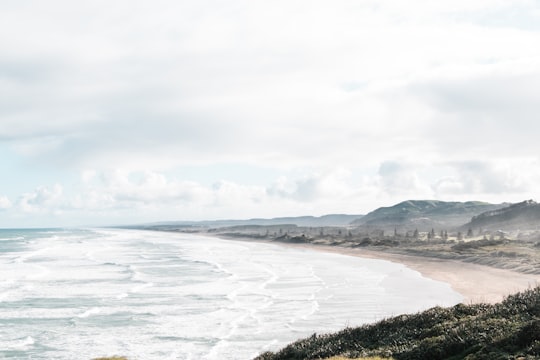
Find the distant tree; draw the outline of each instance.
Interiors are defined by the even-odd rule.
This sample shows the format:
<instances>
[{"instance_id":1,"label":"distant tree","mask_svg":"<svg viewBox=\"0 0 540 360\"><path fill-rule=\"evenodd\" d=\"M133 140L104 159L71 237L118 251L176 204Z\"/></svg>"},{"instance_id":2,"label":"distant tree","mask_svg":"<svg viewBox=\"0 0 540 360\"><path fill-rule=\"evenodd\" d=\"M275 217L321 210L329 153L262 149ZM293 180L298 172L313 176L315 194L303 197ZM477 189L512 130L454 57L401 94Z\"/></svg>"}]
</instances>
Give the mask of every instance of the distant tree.
<instances>
[{"instance_id":1,"label":"distant tree","mask_svg":"<svg viewBox=\"0 0 540 360\"><path fill-rule=\"evenodd\" d=\"M338 231L338 235L342 235L342 231L340 228Z\"/></svg>"},{"instance_id":2,"label":"distant tree","mask_svg":"<svg viewBox=\"0 0 540 360\"><path fill-rule=\"evenodd\" d=\"M473 232L471 228L469 228L467 232L467 238L469 238L473 237Z\"/></svg>"},{"instance_id":3,"label":"distant tree","mask_svg":"<svg viewBox=\"0 0 540 360\"><path fill-rule=\"evenodd\" d=\"M282 235L283 231L280 227L279 232L279 234Z\"/></svg>"},{"instance_id":4,"label":"distant tree","mask_svg":"<svg viewBox=\"0 0 540 360\"><path fill-rule=\"evenodd\" d=\"M324 234L323 228L321 228L320 231L320 236L323 236Z\"/></svg>"},{"instance_id":5,"label":"distant tree","mask_svg":"<svg viewBox=\"0 0 540 360\"><path fill-rule=\"evenodd\" d=\"M433 228L432 227L431 234L431 238L434 239L435 237L435 232Z\"/></svg>"},{"instance_id":6,"label":"distant tree","mask_svg":"<svg viewBox=\"0 0 540 360\"><path fill-rule=\"evenodd\" d=\"M348 234L349 239L351 236L352 238L352 233L349 229Z\"/></svg>"},{"instance_id":7,"label":"distant tree","mask_svg":"<svg viewBox=\"0 0 540 360\"><path fill-rule=\"evenodd\" d=\"M397 229L395 226L394 231L394 237L397 237Z\"/></svg>"},{"instance_id":8,"label":"distant tree","mask_svg":"<svg viewBox=\"0 0 540 360\"><path fill-rule=\"evenodd\" d=\"M418 239L419 235L418 229L415 229L414 233L413 234L413 238Z\"/></svg>"},{"instance_id":9,"label":"distant tree","mask_svg":"<svg viewBox=\"0 0 540 360\"><path fill-rule=\"evenodd\" d=\"M448 238L448 234L446 230L445 229L444 236L444 240L447 240Z\"/></svg>"},{"instance_id":10,"label":"distant tree","mask_svg":"<svg viewBox=\"0 0 540 360\"><path fill-rule=\"evenodd\" d=\"M458 232L457 235L457 240L463 240L463 236L461 232Z\"/></svg>"},{"instance_id":11,"label":"distant tree","mask_svg":"<svg viewBox=\"0 0 540 360\"><path fill-rule=\"evenodd\" d=\"M440 232L440 238L443 239L444 239L444 233L442 229Z\"/></svg>"}]
</instances>

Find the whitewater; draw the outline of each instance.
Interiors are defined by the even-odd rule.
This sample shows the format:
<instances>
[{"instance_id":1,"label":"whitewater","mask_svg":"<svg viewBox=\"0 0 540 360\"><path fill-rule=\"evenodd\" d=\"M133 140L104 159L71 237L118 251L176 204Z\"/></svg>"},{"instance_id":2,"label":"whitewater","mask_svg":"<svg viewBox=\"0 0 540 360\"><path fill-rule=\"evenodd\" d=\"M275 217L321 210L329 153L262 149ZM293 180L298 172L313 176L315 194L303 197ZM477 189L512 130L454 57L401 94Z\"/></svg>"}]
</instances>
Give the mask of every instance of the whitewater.
<instances>
[{"instance_id":1,"label":"whitewater","mask_svg":"<svg viewBox=\"0 0 540 360\"><path fill-rule=\"evenodd\" d=\"M446 284L426 278L400 264L257 242L224 240L212 237L188 234L114 229L34 229L30 230L0 230L0 359L90 359L102 356L122 355L131 359L249 359L265 351L274 351L292 341L316 333L326 333L379 320L389 316L418 311L438 305L445 306L456 304L463 299Z\"/></svg>"}]
</instances>

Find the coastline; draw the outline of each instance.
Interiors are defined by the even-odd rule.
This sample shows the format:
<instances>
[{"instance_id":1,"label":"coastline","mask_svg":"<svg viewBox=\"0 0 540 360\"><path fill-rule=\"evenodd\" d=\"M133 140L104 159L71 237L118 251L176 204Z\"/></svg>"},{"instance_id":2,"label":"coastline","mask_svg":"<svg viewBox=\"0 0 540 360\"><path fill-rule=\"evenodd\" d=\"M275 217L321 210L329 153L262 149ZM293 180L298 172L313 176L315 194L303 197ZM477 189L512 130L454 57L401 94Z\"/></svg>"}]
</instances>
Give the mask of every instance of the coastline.
<instances>
[{"instance_id":1,"label":"coastline","mask_svg":"<svg viewBox=\"0 0 540 360\"><path fill-rule=\"evenodd\" d=\"M463 303L467 304L482 303L496 303L501 301L507 296L533 287L539 283L540 278L536 275L523 274L509 270L499 269L483 265L468 263L456 260L446 260L427 257L379 252L370 250L350 249L337 246L306 245L305 247L315 250L339 253L345 255L379 259L399 263L419 272L426 277L447 283L457 292L464 297Z\"/></svg>"},{"instance_id":2,"label":"coastline","mask_svg":"<svg viewBox=\"0 0 540 360\"><path fill-rule=\"evenodd\" d=\"M286 247L299 248L351 256L384 260L402 264L411 269L419 272L422 276L449 284L453 290L462 295L464 304L487 303L493 304L502 301L509 295L532 288L540 284L540 276L533 274L529 274L456 260L439 259L434 257L400 254L356 248L349 248L340 246L304 243L292 243L264 240L253 238L239 238L221 235L217 237L230 240L268 243Z\"/></svg>"}]
</instances>

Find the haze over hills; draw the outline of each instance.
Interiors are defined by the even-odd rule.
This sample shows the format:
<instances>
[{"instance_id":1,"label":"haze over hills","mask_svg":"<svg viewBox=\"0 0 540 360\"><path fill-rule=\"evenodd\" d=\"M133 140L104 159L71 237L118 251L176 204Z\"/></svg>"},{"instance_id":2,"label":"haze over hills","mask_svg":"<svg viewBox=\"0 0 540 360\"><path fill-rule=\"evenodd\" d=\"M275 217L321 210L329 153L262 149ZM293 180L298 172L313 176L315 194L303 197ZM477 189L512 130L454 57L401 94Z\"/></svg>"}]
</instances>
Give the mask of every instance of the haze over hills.
<instances>
[{"instance_id":1,"label":"haze over hills","mask_svg":"<svg viewBox=\"0 0 540 360\"><path fill-rule=\"evenodd\" d=\"M261 226L283 225L285 224L305 227L326 226L347 226L352 222L362 217L364 215L330 214L318 217L312 216L286 217L281 217L266 219L262 218L258 218L243 220L220 220L198 221L182 221L162 222L149 224L145 224L144 226L153 227L172 227L176 226L187 227L191 226L196 227L221 227L244 226L260 225Z\"/></svg>"},{"instance_id":2,"label":"haze over hills","mask_svg":"<svg viewBox=\"0 0 540 360\"><path fill-rule=\"evenodd\" d=\"M466 228L490 230L497 230L501 229L507 231L512 231L521 229L536 230L540 225L540 204L539 204L532 200L528 200L505 207L488 211L472 217L471 221L465 224L462 228Z\"/></svg>"},{"instance_id":3,"label":"haze over hills","mask_svg":"<svg viewBox=\"0 0 540 360\"><path fill-rule=\"evenodd\" d=\"M351 225L369 228L377 228L387 230L392 230L396 228L399 230L406 230L417 229L420 231L428 231L433 228L442 229L440 228L450 229L458 227L470 221L472 217L488 211L492 211L506 207L508 203L498 204L492 204L484 202L475 201L461 202L449 202L434 200L408 200L389 207L381 207L354 221Z\"/></svg>"},{"instance_id":4,"label":"haze over hills","mask_svg":"<svg viewBox=\"0 0 540 360\"><path fill-rule=\"evenodd\" d=\"M477 201L459 202L449 202L434 200L408 200L389 207L381 207L370 212L366 215L333 214L321 216L278 217L274 218L257 218L242 220L175 221L143 224L130 227L135 228L144 228L160 230L173 230L177 228L211 228L220 229L236 227L256 227L289 226L301 228L330 227L340 227L369 232L375 230L379 230L404 232L417 230L421 232L436 230L460 231L470 229L492 231L536 230L540 224L540 205L533 201L529 200L514 204L505 203L495 204Z\"/></svg>"}]
</instances>

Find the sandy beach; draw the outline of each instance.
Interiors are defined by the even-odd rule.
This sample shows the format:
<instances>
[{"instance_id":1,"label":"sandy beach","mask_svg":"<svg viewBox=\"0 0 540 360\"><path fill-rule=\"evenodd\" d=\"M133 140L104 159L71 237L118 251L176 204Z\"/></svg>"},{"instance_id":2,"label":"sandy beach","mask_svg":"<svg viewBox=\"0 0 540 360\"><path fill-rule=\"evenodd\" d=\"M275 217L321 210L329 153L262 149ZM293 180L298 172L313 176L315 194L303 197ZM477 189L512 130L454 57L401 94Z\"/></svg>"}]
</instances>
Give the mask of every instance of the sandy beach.
<instances>
[{"instance_id":1,"label":"sandy beach","mask_svg":"<svg viewBox=\"0 0 540 360\"><path fill-rule=\"evenodd\" d=\"M508 295L536 286L540 284L540 276L532 274L527 274L454 260L446 260L427 257L390 253L361 249L355 249L338 246L277 242L272 241L268 243L297 248L304 248L319 251L337 253L345 255L385 260L402 264L421 273L425 277L448 283L453 289L464 297L463 303L467 304L478 303L496 303L501 301Z\"/></svg>"}]
</instances>

